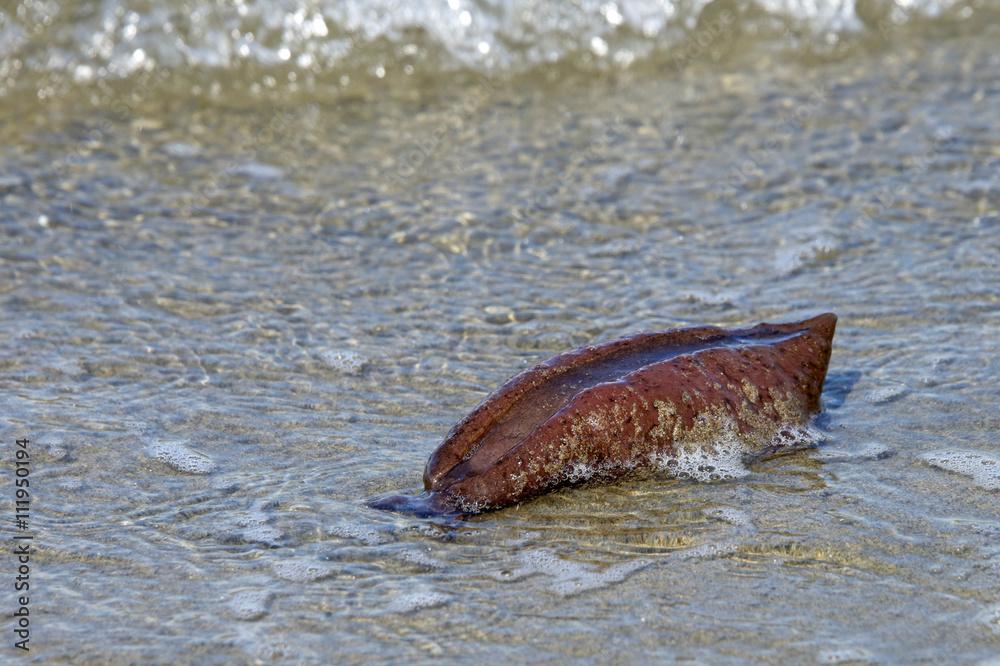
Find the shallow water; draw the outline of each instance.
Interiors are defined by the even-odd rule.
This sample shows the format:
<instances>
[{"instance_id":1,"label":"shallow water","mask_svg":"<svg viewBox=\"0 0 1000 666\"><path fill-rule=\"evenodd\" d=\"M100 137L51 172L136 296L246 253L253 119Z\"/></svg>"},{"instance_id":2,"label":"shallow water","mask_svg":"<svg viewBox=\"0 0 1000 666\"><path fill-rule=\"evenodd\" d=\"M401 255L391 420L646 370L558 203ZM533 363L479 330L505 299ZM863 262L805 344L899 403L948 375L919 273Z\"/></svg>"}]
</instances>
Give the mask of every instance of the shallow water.
<instances>
[{"instance_id":1,"label":"shallow water","mask_svg":"<svg viewBox=\"0 0 1000 666\"><path fill-rule=\"evenodd\" d=\"M137 73L73 82L73 67L99 55L34 41L0 100L0 263L0 429L8 460L16 437L32 438L35 539L32 656L47 663L413 662L427 659L605 663L684 660L699 663L994 663L1000 651L1000 518L998 425L1000 326L1000 63L995 26L945 21L817 59L783 45L759 44L720 64L694 58L678 71L652 56L627 68L453 61L423 81L364 80L342 90L336 61L318 73L315 89L268 86L259 70L175 68L147 87ZM739 478L707 484L661 475L568 490L457 525L366 508L366 497L420 488L422 465L452 424L510 375L556 352L637 331L706 323L734 326L799 318L829 310L841 315L814 448L754 464ZM213 77L244 92L210 95ZM77 25L64 16L50 30Z\"/></svg>"}]
</instances>

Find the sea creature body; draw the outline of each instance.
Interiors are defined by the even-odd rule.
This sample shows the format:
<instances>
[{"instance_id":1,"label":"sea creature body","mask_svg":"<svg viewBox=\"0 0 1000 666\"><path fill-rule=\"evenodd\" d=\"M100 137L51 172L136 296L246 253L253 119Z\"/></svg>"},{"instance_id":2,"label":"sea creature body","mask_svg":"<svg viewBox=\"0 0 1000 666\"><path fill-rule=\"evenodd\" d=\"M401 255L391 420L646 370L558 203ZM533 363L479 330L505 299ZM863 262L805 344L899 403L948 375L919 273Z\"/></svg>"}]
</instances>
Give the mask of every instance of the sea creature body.
<instances>
[{"instance_id":1,"label":"sea creature body","mask_svg":"<svg viewBox=\"0 0 1000 666\"><path fill-rule=\"evenodd\" d=\"M805 425L820 408L820 397L830 357L837 316L827 313L804 321L729 330L709 326L640 334L560 354L512 378L457 424L429 459L424 474L425 494L421 499L390 495L371 502L374 507L421 512L477 513L516 504L584 478L612 480L640 468L653 467L664 457L695 448L710 449L722 441L736 441L745 457L761 457L787 444L787 430Z\"/></svg>"}]
</instances>

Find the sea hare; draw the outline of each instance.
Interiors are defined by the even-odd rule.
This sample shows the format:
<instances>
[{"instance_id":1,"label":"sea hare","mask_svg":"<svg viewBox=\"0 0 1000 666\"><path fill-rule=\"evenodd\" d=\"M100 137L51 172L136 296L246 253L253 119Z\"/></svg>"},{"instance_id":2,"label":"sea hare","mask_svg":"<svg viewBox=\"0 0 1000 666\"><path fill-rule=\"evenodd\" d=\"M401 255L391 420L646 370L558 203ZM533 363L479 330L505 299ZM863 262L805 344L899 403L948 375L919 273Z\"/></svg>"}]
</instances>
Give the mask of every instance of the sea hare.
<instances>
[{"instance_id":1,"label":"sea hare","mask_svg":"<svg viewBox=\"0 0 1000 666\"><path fill-rule=\"evenodd\" d=\"M722 440L736 441L746 457L761 456L780 448L789 429L804 425L820 408L820 396L829 361L837 316L828 313L800 322L781 324L762 323L751 328L728 330L711 326L645 333L557 355L508 381L455 426L429 460L423 477L427 493L421 499L392 496L374 500L373 507L416 511L474 513L516 504L589 476L612 480L639 468L655 466L662 457L693 449L712 449Z\"/></svg>"}]
</instances>

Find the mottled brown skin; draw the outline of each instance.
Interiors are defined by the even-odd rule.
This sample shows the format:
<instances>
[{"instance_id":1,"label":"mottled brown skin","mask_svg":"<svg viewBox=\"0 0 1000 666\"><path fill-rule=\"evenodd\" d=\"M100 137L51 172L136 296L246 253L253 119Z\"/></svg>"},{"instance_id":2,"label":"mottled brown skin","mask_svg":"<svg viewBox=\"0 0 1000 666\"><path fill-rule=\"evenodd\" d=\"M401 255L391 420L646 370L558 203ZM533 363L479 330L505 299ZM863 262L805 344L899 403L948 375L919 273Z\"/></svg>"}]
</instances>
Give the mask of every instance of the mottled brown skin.
<instances>
[{"instance_id":1,"label":"mottled brown skin","mask_svg":"<svg viewBox=\"0 0 1000 666\"><path fill-rule=\"evenodd\" d=\"M566 484L574 467L597 469L605 479L619 477L638 467L652 465L656 455L672 455L682 448L709 447L723 434L735 435L748 453L767 453L784 427L804 425L820 407L820 396L831 352L836 316L828 313L809 320L785 324L764 324L741 330L701 327L638 335L561 354L511 379L455 426L429 460L424 475L430 507L471 512L495 509L524 501Z\"/></svg>"}]
</instances>

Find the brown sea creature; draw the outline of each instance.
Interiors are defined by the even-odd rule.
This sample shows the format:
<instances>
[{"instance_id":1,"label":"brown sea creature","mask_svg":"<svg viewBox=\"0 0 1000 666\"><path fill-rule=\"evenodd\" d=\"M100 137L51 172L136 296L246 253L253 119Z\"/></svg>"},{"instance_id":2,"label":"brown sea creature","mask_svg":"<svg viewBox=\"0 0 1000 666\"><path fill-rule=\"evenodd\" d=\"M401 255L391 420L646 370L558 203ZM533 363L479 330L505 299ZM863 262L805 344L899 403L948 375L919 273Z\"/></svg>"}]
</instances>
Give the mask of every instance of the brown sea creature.
<instances>
[{"instance_id":1,"label":"brown sea creature","mask_svg":"<svg viewBox=\"0 0 1000 666\"><path fill-rule=\"evenodd\" d=\"M727 330L715 327L700 327L641 334L560 354L512 378L456 425L429 460L423 477L427 493L418 499L392 495L372 501L374 507L423 513L448 512L473 513L510 506L587 477L617 478L637 469L656 466L665 457L693 449L711 449L724 440L737 442L744 457L761 457L786 445L789 429L805 425L820 408L820 397L830 356L837 316L828 313L798 323L762 324L746 329Z\"/></svg>"}]
</instances>

